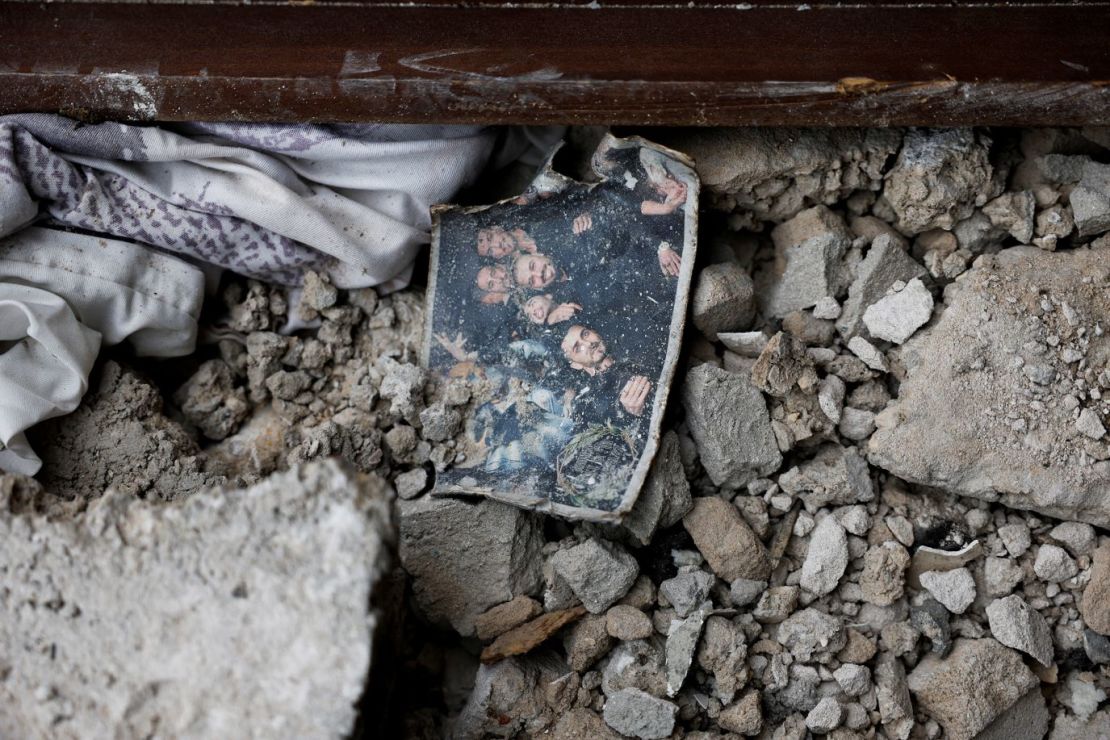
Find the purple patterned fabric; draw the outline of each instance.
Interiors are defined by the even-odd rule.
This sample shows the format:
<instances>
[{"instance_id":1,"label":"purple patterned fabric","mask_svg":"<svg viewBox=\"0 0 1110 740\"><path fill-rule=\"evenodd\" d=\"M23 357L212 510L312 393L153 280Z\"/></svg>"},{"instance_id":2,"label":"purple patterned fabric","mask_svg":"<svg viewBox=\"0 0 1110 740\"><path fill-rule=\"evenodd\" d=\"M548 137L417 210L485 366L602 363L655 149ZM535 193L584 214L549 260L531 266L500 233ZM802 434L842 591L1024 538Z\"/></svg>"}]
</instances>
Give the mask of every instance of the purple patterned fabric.
<instances>
[{"instance_id":1,"label":"purple patterned fabric","mask_svg":"<svg viewBox=\"0 0 1110 740\"><path fill-rule=\"evenodd\" d=\"M457 190L474 179L494 151L500 133L493 128L372 125L184 124L163 128L107 123L89 126L51 114L0 115L0 236L8 235L44 216L66 225L141 242L257 278L297 286L305 268L328 271L341 287L363 287L385 283L402 273L428 238L430 205L450 200Z\"/></svg>"}]
</instances>

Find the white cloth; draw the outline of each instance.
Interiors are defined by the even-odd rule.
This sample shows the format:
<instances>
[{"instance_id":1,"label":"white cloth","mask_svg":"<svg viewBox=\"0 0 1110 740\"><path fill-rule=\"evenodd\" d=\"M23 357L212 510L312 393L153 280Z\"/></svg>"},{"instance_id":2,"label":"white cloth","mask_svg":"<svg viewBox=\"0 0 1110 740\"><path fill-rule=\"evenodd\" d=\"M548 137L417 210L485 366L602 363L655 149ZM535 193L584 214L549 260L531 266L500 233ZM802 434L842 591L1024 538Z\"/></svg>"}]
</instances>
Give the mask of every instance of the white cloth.
<instances>
[{"instance_id":1,"label":"white cloth","mask_svg":"<svg viewBox=\"0 0 1110 740\"><path fill-rule=\"evenodd\" d=\"M102 344L110 345L129 340L139 355L171 357L194 351L204 280L201 270L178 259L138 245L100 237L30 227L0 242L0 445L0 469L32 476L42 464L28 444L23 432L43 420L74 411L87 388L88 376Z\"/></svg>"},{"instance_id":2,"label":"white cloth","mask_svg":"<svg viewBox=\"0 0 1110 740\"><path fill-rule=\"evenodd\" d=\"M429 241L429 206L449 200L463 186L473 181L489 161L536 160L535 148L548 144L563 133L560 127L530 130L471 126L180 124L171 129L114 124L84 125L55 115L20 114L0 117L0 237L33 220L40 205L54 219L69 226L131 239L269 281L296 286L306 268L329 272L337 286L350 288L382 285L406 273L421 245Z\"/></svg>"}]
</instances>

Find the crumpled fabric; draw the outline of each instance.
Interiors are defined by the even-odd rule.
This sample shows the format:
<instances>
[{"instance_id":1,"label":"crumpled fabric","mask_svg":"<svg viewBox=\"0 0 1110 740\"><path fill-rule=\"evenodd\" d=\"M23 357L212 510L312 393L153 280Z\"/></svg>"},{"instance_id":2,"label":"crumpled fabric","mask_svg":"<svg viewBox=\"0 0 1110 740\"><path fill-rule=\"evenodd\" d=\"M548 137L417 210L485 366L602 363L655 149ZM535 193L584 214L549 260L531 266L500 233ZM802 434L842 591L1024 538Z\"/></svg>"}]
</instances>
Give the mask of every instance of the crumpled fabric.
<instances>
[{"instance_id":1,"label":"crumpled fabric","mask_svg":"<svg viewBox=\"0 0 1110 740\"><path fill-rule=\"evenodd\" d=\"M399 286L418 251L430 238L429 206L450 200L460 188L472 182L493 157L499 165L522 158L539 162L544 149L561 136L563 128L515 129L469 126L230 124L194 123L164 128L107 123L90 126L47 113L0 116L0 237L13 233L38 218L40 207L53 219L65 225L138 241L269 282L297 286L306 268L328 273L338 287Z\"/></svg>"},{"instance_id":2,"label":"crumpled fabric","mask_svg":"<svg viewBox=\"0 0 1110 740\"><path fill-rule=\"evenodd\" d=\"M24 432L41 421L75 411L87 389L88 378L101 346L128 341L139 355L169 357L185 355L194 351L205 278L198 268L179 259L136 244L95 236L31 227L0 241L0 470L28 475L37 474L42 462L28 444Z\"/></svg>"}]
</instances>

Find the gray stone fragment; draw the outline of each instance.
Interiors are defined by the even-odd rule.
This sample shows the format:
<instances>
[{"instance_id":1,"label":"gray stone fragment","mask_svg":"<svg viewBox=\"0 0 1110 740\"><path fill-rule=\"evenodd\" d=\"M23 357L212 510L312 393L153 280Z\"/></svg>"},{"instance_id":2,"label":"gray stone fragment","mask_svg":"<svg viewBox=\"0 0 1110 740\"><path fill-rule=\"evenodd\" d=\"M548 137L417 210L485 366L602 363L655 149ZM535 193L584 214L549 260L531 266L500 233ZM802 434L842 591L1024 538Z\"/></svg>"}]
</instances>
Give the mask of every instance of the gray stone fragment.
<instances>
[{"instance_id":1,"label":"gray stone fragment","mask_svg":"<svg viewBox=\"0 0 1110 740\"><path fill-rule=\"evenodd\" d=\"M111 491L92 502L80 517L51 519L13 512L8 493L0 486L0 559L4 571L0 615L0 737L11 738L203 737L222 734L342 739L353 731L371 660L372 637L379 615L371 599L376 581L389 566L392 532L389 489L379 478L355 476L333 462L296 467L242 491L204 491L170 505Z\"/></svg>"},{"instance_id":2,"label":"gray stone fragment","mask_svg":"<svg viewBox=\"0 0 1110 740\"><path fill-rule=\"evenodd\" d=\"M550 558L555 572L565 580L590 613L599 614L604 612L629 591L639 573L639 566L635 559L617 544L592 538L570 548L558 552Z\"/></svg>"},{"instance_id":3,"label":"gray stone fragment","mask_svg":"<svg viewBox=\"0 0 1110 740\"><path fill-rule=\"evenodd\" d=\"M979 639L957 639L949 656L943 659L933 654L926 656L908 677L908 685L921 708L944 727L947 737L957 740L970 740L1038 684L1037 678L1024 664L1018 654L989 638Z\"/></svg>"},{"instance_id":4,"label":"gray stone fragment","mask_svg":"<svg viewBox=\"0 0 1110 740\"><path fill-rule=\"evenodd\" d=\"M833 672L833 676L843 692L848 696L859 696L867 692L871 686L871 672L866 666L848 663L844 663Z\"/></svg>"},{"instance_id":5,"label":"gray stone fragment","mask_svg":"<svg viewBox=\"0 0 1110 740\"><path fill-rule=\"evenodd\" d=\"M1080 236L1095 235L1110 229L1110 165L1087 160L1082 166L1082 177L1069 196L1069 200L1074 216L1075 224Z\"/></svg>"},{"instance_id":6,"label":"gray stone fragment","mask_svg":"<svg viewBox=\"0 0 1110 740\"><path fill-rule=\"evenodd\" d=\"M974 740L1042 740L1047 732L1050 717L1044 697L1039 688L1035 688L1029 691L979 733Z\"/></svg>"},{"instance_id":7,"label":"gray stone fragment","mask_svg":"<svg viewBox=\"0 0 1110 740\"><path fill-rule=\"evenodd\" d=\"M854 336L848 341L847 345L848 349L868 367L879 372L889 372L889 365L884 354L868 340L860 336Z\"/></svg>"},{"instance_id":8,"label":"gray stone fragment","mask_svg":"<svg viewBox=\"0 0 1110 740\"><path fill-rule=\"evenodd\" d=\"M585 672L598 660L608 653L613 646L613 637L608 633L608 616L602 615L587 614L572 626L566 634L563 641L568 666L574 671Z\"/></svg>"},{"instance_id":9,"label":"gray stone fragment","mask_svg":"<svg viewBox=\"0 0 1110 740\"><path fill-rule=\"evenodd\" d=\"M1034 564L1034 572L1041 579L1049 582L1058 583L1066 580L1078 574L1078 567L1074 561L1063 548L1048 543L1039 547Z\"/></svg>"},{"instance_id":10,"label":"gray stone fragment","mask_svg":"<svg viewBox=\"0 0 1110 740\"><path fill-rule=\"evenodd\" d=\"M451 731L451 740L482 740L493 737L510 738L533 734L548 726L552 718L544 688L566 675L565 667L549 653L513 657L488 665L481 665L474 677L474 686Z\"/></svg>"},{"instance_id":11,"label":"gray stone fragment","mask_svg":"<svg viewBox=\"0 0 1110 740\"><path fill-rule=\"evenodd\" d=\"M940 603L932 599L928 599L919 606L910 607L910 624L924 636L930 640L932 652L942 656L946 655L951 647L951 633L949 619L949 611Z\"/></svg>"},{"instance_id":12,"label":"gray stone fragment","mask_svg":"<svg viewBox=\"0 0 1110 740\"><path fill-rule=\"evenodd\" d=\"M779 485L785 492L801 498L810 512L829 505L848 505L870 501L875 497L867 463L854 447L844 447L834 444L822 445L815 457L783 473L779 478Z\"/></svg>"},{"instance_id":13,"label":"gray stone fragment","mask_svg":"<svg viewBox=\"0 0 1110 740\"><path fill-rule=\"evenodd\" d=\"M624 736L639 738L643 740L654 740L668 737L673 730L678 707L673 703L657 698L638 689L631 688L621 690L607 698L603 712L605 723Z\"/></svg>"},{"instance_id":14,"label":"gray stone fragment","mask_svg":"<svg viewBox=\"0 0 1110 740\"><path fill-rule=\"evenodd\" d=\"M746 375L724 371L707 363L689 370L682 391L682 398L691 434L697 445L700 460L715 485L735 490L757 478L777 470L783 460L772 430L766 403L762 395Z\"/></svg>"},{"instance_id":15,"label":"gray stone fragment","mask_svg":"<svg viewBox=\"0 0 1110 740\"><path fill-rule=\"evenodd\" d=\"M745 358L756 358L763 350L769 340L769 336L762 331L747 331L749 332L718 333L717 339L729 350Z\"/></svg>"},{"instance_id":16,"label":"gray stone fragment","mask_svg":"<svg viewBox=\"0 0 1110 740\"><path fill-rule=\"evenodd\" d=\"M1034 219L1036 203L1032 192L1028 191L1006 192L984 205L982 211L990 220L995 227L1007 232L1022 244L1029 244L1033 236L1034 230Z\"/></svg>"},{"instance_id":17,"label":"gray stone fragment","mask_svg":"<svg viewBox=\"0 0 1110 740\"><path fill-rule=\"evenodd\" d=\"M996 597L1007 595L1023 580L1024 573L1020 566L1011 560L1006 558L987 557L984 563L984 577L988 595Z\"/></svg>"},{"instance_id":18,"label":"gray stone fragment","mask_svg":"<svg viewBox=\"0 0 1110 740\"><path fill-rule=\"evenodd\" d=\"M843 286L841 259L851 244L852 236L840 217L824 206L818 206L804 211L772 230L772 238L776 247L776 259L770 274L764 277L768 287L760 292L763 312L767 315L781 318L794 311L812 307L821 297L837 295Z\"/></svg>"},{"instance_id":19,"label":"gray stone fragment","mask_svg":"<svg viewBox=\"0 0 1110 740\"><path fill-rule=\"evenodd\" d=\"M1085 408L1081 412L1076 422L1076 428L1079 432L1092 439L1099 440L1103 438L1106 434L1106 429L1096 411L1090 408Z\"/></svg>"},{"instance_id":20,"label":"gray stone fragment","mask_svg":"<svg viewBox=\"0 0 1110 740\"><path fill-rule=\"evenodd\" d=\"M806 718L806 725L814 734L827 734L839 726L843 717L843 707L834 697L823 697L808 714Z\"/></svg>"},{"instance_id":21,"label":"gray stone fragment","mask_svg":"<svg viewBox=\"0 0 1110 740\"><path fill-rule=\"evenodd\" d=\"M738 578L747 578L755 580L766 580L770 573L771 565L765 547L742 517L736 507L721 498L711 496L696 498L692 509L683 520L684 527L690 534L699 550L717 576L730 582Z\"/></svg>"},{"instance_id":22,"label":"gray stone fragment","mask_svg":"<svg viewBox=\"0 0 1110 740\"><path fill-rule=\"evenodd\" d=\"M754 736L759 734L763 723L762 709L759 690L751 689L741 699L730 705L723 708L719 717L719 725L724 730L746 736Z\"/></svg>"},{"instance_id":23,"label":"gray stone fragment","mask_svg":"<svg viewBox=\"0 0 1110 740\"><path fill-rule=\"evenodd\" d=\"M623 525L634 535L641 545L648 545L657 529L673 526L687 513L692 505L690 489L681 461L678 437L672 430L663 435L649 474L633 508L623 520Z\"/></svg>"},{"instance_id":24,"label":"gray stone fragment","mask_svg":"<svg viewBox=\"0 0 1110 740\"><path fill-rule=\"evenodd\" d=\"M760 581L743 578L737 578L732 581L730 585L730 599L733 605L737 607L743 607L755 603L767 588L768 584L767 581Z\"/></svg>"},{"instance_id":25,"label":"gray stone fragment","mask_svg":"<svg viewBox=\"0 0 1110 740\"><path fill-rule=\"evenodd\" d=\"M757 604L752 611L752 615L757 621L767 624L775 624L780 623L793 613L798 602L799 586L782 586L769 588L761 595Z\"/></svg>"},{"instance_id":26,"label":"gray stone fragment","mask_svg":"<svg viewBox=\"0 0 1110 740\"><path fill-rule=\"evenodd\" d=\"M425 496L414 500L401 502L400 553L403 567L413 577L413 595L416 606L425 617L435 624L451 627L464 636L473 635L475 619L485 611L518 595L538 593L542 580L542 557L540 551L544 541L541 520L537 515L492 500L471 504L459 500Z\"/></svg>"},{"instance_id":27,"label":"gray stone fragment","mask_svg":"<svg viewBox=\"0 0 1110 740\"><path fill-rule=\"evenodd\" d=\"M1101 665L1110 664L1110 638L1099 634L1089 628L1085 628L1083 634L1083 640L1084 650L1087 656L1093 663Z\"/></svg>"},{"instance_id":28,"label":"gray stone fragment","mask_svg":"<svg viewBox=\"0 0 1110 740\"><path fill-rule=\"evenodd\" d=\"M703 638L696 657L699 667L713 675L714 691L716 697L724 704L731 702L736 694L745 684L749 677L746 638L742 628L725 617L711 615L706 621Z\"/></svg>"},{"instance_id":29,"label":"gray stone fragment","mask_svg":"<svg viewBox=\"0 0 1110 740\"><path fill-rule=\"evenodd\" d=\"M848 407L844 407L842 417L838 425L838 432L846 438L855 441L864 441L874 432L876 415L873 411Z\"/></svg>"},{"instance_id":30,"label":"gray stone fragment","mask_svg":"<svg viewBox=\"0 0 1110 740\"><path fill-rule=\"evenodd\" d=\"M733 261L706 266L699 274L696 287L691 298L691 316L695 326L710 340L717 340L719 332L729 332L748 328L754 318L755 310L754 289L752 280L744 269Z\"/></svg>"},{"instance_id":31,"label":"gray stone fragment","mask_svg":"<svg viewBox=\"0 0 1110 740\"><path fill-rule=\"evenodd\" d=\"M666 691L666 678L665 653L655 638L648 640L640 640L623 642L616 646L606 659L602 669L602 690L608 697L625 688L636 688L658 696L663 696Z\"/></svg>"},{"instance_id":32,"label":"gray stone fragment","mask_svg":"<svg viewBox=\"0 0 1110 740\"><path fill-rule=\"evenodd\" d=\"M976 593L974 578L968 568L958 568L946 571L926 571L920 575L920 584L938 601L953 614L962 614L975 599Z\"/></svg>"},{"instance_id":33,"label":"gray stone fragment","mask_svg":"<svg viewBox=\"0 0 1110 740\"><path fill-rule=\"evenodd\" d=\"M1032 544L1031 534L1028 526L1024 523L1005 524L998 528L997 532L1010 556L1016 558L1024 554Z\"/></svg>"},{"instance_id":34,"label":"gray stone fragment","mask_svg":"<svg viewBox=\"0 0 1110 740\"><path fill-rule=\"evenodd\" d=\"M849 558L847 535L840 523L832 516L826 516L818 524L811 536L806 556L802 566L800 584L805 589L811 593L822 596L835 590L847 566Z\"/></svg>"},{"instance_id":35,"label":"gray stone fragment","mask_svg":"<svg viewBox=\"0 0 1110 740\"><path fill-rule=\"evenodd\" d=\"M912 279L925 277L927 273L924 267L912 258L890 235L883 234L875 238L866 256L857 269L855 278L849 287L848 295L836 324L836 328L845 339L858 335L864 328L863 315L867 308L885 296L888 290L897 282L909 283Z\"/></svg>"},{"instance_id":36,"label":"gray stone fragment","mask_svg":"<svg viewBox=\"0 0 1110 740\"><path fill-rule=\"evenodd\" d=\"M1064 522L1051 529L1048 535L1058 542L1064 544L1069 551L1077 557L1091 552L1096 544L1096 534L1094 528L1089 524L1078 522Z\"/></svg>"},{"instance_id":37,"label":"gray stone fragment","mask_svg":"<svg viewBox=\"0 0 1110 740\"><path fill-rule=\"evenodd\" d=\"M1110 483L1110 460L1105 459L1106 446L1079 432L1065 399L1079 375L1052 351L1039 356L1028 349L1047 345L1051 335L1078 337L1067 315L1088 327L1087 355L1110 352L1110 333L1093 337L1095 322L1110 326L1110 300L1105 291L1089 291L1082 287L1110 282L1110 262L1101 252L1080 249L1050 254L1034 247L1012 247L977 259L973 268L945 288L945 308L930 327L918 332L897 351L905 373L897 399L876 417L876 432L868 439L868 461L907 481L1016 508L1032 509L1050 516L1110 526L1110 499L1104 495ZM1042 409L1021 424L997 414L999 409L1028 408L1029 394L1039 397ZM1057 377L1047 386L1030 381L1024 368L1043 365ZM1032 296L1051 296L1048 312L1034 323L1030 311L1045 312L1040 301ZM1033 417L1037 429L1028 428Z\"/></svg>"},{"instance_id":38,"label":"gray stone fragment","mask_svg":"<svg viewBox=\"0 0 1110 740\"><path fill-rule=\"evenodd\" d=\"M864 600L879 606L888 606L901 598L904 592L905 578L904 573L911 560L905 548L895 542L887 541L881 545L870 547L864 556L864 568L859 578L859 582Z\"/></svg>"},{"instance_id":39,"label":"gray stone fragment","mask_svg":"<svg viewBox=\"0 0 1110 740\"><path fill-rule=\"evenodd\" d=\"M877 690L877 701L881 722L889 735L900 740L908 738L914 726L914 710L904 668L900 660L889 653L883 653L876 664L875 675L875 682Z\"/></svg>"},{"instance_id":40,"label":"gray stone fragment","mask_svg":"<svg viewBox=\"0 0 1110 740\"><path fill-rule=\"evenodd\" d=\"M991 191L993 170L989 158L990 139L971 129L913 129L905 135L902 148L892 170L887 174L883 197L892 209L897 219L895 225L902 233L912 235L936 228L951 229L956 222L969 216L975 206L981 206L993 195Z\"/></svg>"},{"instance_id":41,"label":"gray stone fragment","mask_svg":"<svg viewBox=\"0 0 1110 740\"><path fill-rule=\"evenodd\" d=\"M394 483L398 496L402 499L407 500L415 498L421 494L427 487L428 472L422 468L418 468L402 473L396 477Z\"/></svg>"},{"instance_id":42,"label":"gray stone fragment","mask_svg":"<svg viewBox=\"0 0 1110 740\"><path fill-rule=\"evenodd\" d=\"M932 315L933 299L931 294L920 279L915 278L907 283L896 283L891 292L867 308L863 316L863 321L871 336L898 344L902 344L919 328L927 323Z\"/></svg>"},{"instance_id":43,"label":"gray stone fragment","mask_svg":"<svg viewBox=\"0 0 1110 740\"><path fill-rule=\"evenodd\" d=\"M1089 574L1089 580L1083 592L1079 605L1080 613L1086 626L1102 635L1110 635L1110 544L1103 544L1095 550Z\"/></svg>"},{"instance_id":44,"label":"gray stone fragment","mask_svg":"<svg viewBox=\"0 0 1110 740\"><path fill-rule=\"evenodd\" d=\"M659 593L665 597L674 608L679 617L685 618L706 599L716 580L713 575L702 570L693 569L680 571L675 577L664 581L659 584Z\"/></svg>"},{"instance_id":45,"label":"gray stone fragment","mask_svg":"<svg viewBox=\"0 0 1110 740\"><path fill-rule=\"evenodd\" d=\"M672 697L676 695L682 686L693 660L694 654L708 613L713 606L705 601L698 610L685 619L672 621L668 632L665 649L667 686L667 695Z\"/></svg>"},{"instance_id":46,"label":"gray stone fragment","mask_svg":"<svg viewBox=\"0 0 1110 740\"><path fill-rule=\"evenodd\" d=\"M1028 654L1046 667L1051 666L1053 661L1053 643L1050 629L1044 617L1034 609L1019 595L1012 595L1005 598L997 599L987 606L986 611L992 636L1002 644Z\"/></svg>"},{"instance_id":47,"label":"gray stone fragment","mask_svg":"<svg viewBox=\"0 0 1110 740\"><path fill-rule=\"evenodd\" d=\"M816 654L825 653L835 653L846 645L846 635L840 618L812 608L806 608L788 617L778 628L778 640L785 647L800 661L807 662Z\"/></svg>"}]
</instances>

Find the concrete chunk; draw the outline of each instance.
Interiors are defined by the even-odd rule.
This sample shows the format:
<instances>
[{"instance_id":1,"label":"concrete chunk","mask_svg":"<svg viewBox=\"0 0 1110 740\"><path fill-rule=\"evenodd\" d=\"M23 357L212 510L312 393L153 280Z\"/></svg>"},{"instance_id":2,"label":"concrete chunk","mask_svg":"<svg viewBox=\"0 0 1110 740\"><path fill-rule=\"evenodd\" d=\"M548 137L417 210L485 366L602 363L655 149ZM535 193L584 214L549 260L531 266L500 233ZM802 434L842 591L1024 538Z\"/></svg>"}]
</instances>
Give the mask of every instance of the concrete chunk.
<instances>
[{"instance_id":1,"label":"concrete chunk","mask_svg":"<svg viewBox=\"0 0 1110 740\"><path fill-rule=\"evenodd\" d=\"M824 296L836 296L843 286L841 260L852 241L851 233L840 217L824 206L818 206L802 212L773 229L772 235L776 248L776 261L769 275L762 276L767 288L760 292L763 311L767 315L781 318L794 311L812 307Z\"/></svg>"},{"instance_id":2,"label":"concrete chunk","mask_svg":"<svg viewBox=\"0 0 1110 740\"><path fill-rule=\"evenodd\" d=\"M712 496L695 498L692 510L683 520L684 527L690 534L699 550L718 577L730 582L740 578L762 581L766 581L770 574L771 566L766 549L736 508L726 500Z\"/></svg>"},{"instance_id":3,"label":"concrete chunk","mask_svg":"<svg viewBox=\"0 0 1110 740\"><path fill-rule=\"evenodd\" d=\"M554 569L567 583L586 608L593 614L603 613L630 590L639 572L639 566L633 557L616 544L592 538L573 547L558 552L550 558Z\"/></svg>"},{"instance_id":4,"label":"concrete chunk","mask_svg":"<svg viewBox=\"0 0 1110 740\"><path fill-rule=\"evenodd\" d=\"M956 640L951 653L943 660L934 654L927 655L908 677L909 688L924 711L939 722L951 740L970 740L1038 684L1037 678L1024 664L1018 654L989 638Z\"/></svg>"},{"instance_id":5,"label":"concrete chunk","mask_svg":"<svg viewBox=\"0 0 1110 740\"><path fill-rule=\"evenodd\" d=\"M681 392L691 434L697 444L700 460L715 485L735 490L757 478L777 470L783 459L775 440L764 398L746 375L724 371L706 363L690 369Z\"/></svg>"},{"instance_id":6,"label":"concrete chunk","mask_svg":"<svg viewBox=\"0 0 1110 740\"><path fill-rule=\"evenodd\" d=\"M849 288L848 296L836 325L837 329L845 339L858 335L863 329L863 315L867 308L883 297L894 284L900 281L907 283L916 278L924 278L927 273L926 269L909 255L891 235L881 234L873 242L866 256L857 269L856 276Z\"/></svg>"},{"instance_id":7,"label":"concrete chunk","mask_svg":"<svg viewBox=\"0 0 1110 740\"><path fill-rule=\"evenodd\" d=\"M673 730L678 707L673 703L655 697L639 689L627 688L609 696L604 706L603 717L608 725L625 736L639 738L643 740L655 740L668 737Z\"/></svg>"},{"instance_id":8,"label":"concrete chunk","mask_svg":"<svg viewBox=\"0 0 1110 740\"><path fill-rule=\"evenodd\" d=\"M78 518L51 520L10 512L10 500L0 500L0 562L4 562L4 597L0 599L0 642L5 676L0 693L0 733L7 737L197 737L225 733L217 728L302 738L343 738L353 730L370 663L376 612L370 607L373 586L388 564L391 494L382 480L351 475L335 463L303 465L243 490L201 492L170 506L112 491L96 501Z\"/></svg>"},{"instance_id":9,"label":"concrete chunk","mask_svg":"<svg viewBox=\"0 0 1110 740\"><path fill-rule=\"evenodd\" d=\"M542 583L542 526L539 516L499 502L488 501L472 504L458 500L427 496L401 503L400 552L403 568L413 577L413 597L420 612L433 623L451 627L464 636L474 635L476 618L490 608L520 595L537 593Z\"/></svg>"},{"instance_id":10,"label":"concrete chunk","mask_svg":"<svg viewBox=\"0 0 1110 740\"><path fill-rule=\"evenodd\" d=\"M928 322L932 315L933 298L920 279L915 278L907 284L896 283L889 294L874 303L864 312L863 319L865 325L873 337L889 341L895 344L902 344L919 328Z\"/></svg>"},{"instance_id":11,"label":"concrete chunk","mask_svg":"<svg viewBox=\"0 0 1110 740\"><path fill-rule=\"evenodd\" d=\"M1110 527L1110 459L1104 439L1096 440L1076 427L1075 384L1097 382L1098 372L1080 369L1075 357L1106 357L1110 351L1110 334L1095 328L1110 326L1110 293L1092 288L1110 282L1110 262L1102 252L1081 249L1049 253L1033 247L1014 247L981 258L945 290L945 307L931 326L914 334L896 353L905 373L897 399L875 418L876 430L867 441L868 461L907 481L1016 508L1030 509L1058 518Z\"/></svg>"}]
</instances>

